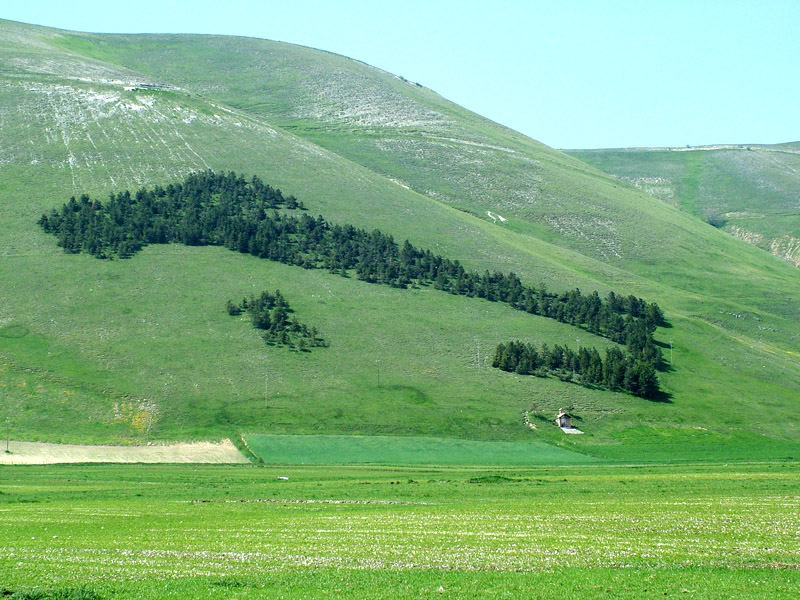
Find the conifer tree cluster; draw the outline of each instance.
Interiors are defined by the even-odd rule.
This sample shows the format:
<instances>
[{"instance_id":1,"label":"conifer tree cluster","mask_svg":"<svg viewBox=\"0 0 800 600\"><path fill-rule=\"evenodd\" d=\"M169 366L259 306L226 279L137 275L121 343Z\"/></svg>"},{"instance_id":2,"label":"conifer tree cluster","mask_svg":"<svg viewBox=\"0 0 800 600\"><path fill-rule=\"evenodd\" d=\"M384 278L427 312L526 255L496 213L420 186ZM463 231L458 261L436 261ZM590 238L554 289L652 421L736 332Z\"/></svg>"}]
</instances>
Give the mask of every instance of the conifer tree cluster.
<instances>
[{"instance_id":1,"label":"conifer tree cluster","mask_svg":"<svg viewBox=\"0 0 800 600\"><path fill-rule=\"evenodd\" d=\"M232 245L232 241L241 239L241 231L258 222L268 220L267 211L277 209L304 209L303 205L293 196L284 196L281 191L265 184L256 176L248 180L233 173L217 173L206 171L189 175L183 183L171 184L166 187L156 186L151 190L143 188L132 194L128 190L110 196L107 202L103 203L84 194L77 200L73 197L60 209L41 216L39 223L45 231L55 235L66 252L75 253L85 251L99 258L128 258L148 244L177 242L192 246L205 245ZM246 247L236 246L239 251L247 251Z\"/></svg>"},{"instance_id":2,"label":"conifer tree cluster","mask_svg":"<svg viewBox=\"0 0 800 600\"><path fill-rule=\"evenodd\" d=\"M625 391L644 398L654 398L659 390L655 368L651 362L639 359L616 348L607 348L604 359L595 348L580 347L577 351L555 344L552 348L545 344L540 347L517 341L497 345L492 365L502 370L519 374L543 376L553 374L563 379L590 385L595 385L615 391Z\"/></svg>"},{"instance_id":3,"label":"conifer tree cluster","mask_svg":"<svg viewBox=\"0 0 800 600\"><path fill-rule=\"evenodd\" d=\"M324 347L328 344L319 334L316 327L309 327L298 321L296 317L292 316L293 311L279 289L273 294L266 291L257 297L252 295L248 298L243 298L241 302L237 304L229 300L226 306L229 316L238 316L244 311L250 315L253 327L263 331L263 336L268 345L283 345L303 351L307 351L313 347Z\"/></svg>"},{"instance_id":4,"label":"conifer tree cluster","mask_svg":"<svg viewBox=\"0 0 800 600\"><path fill-rule=\"evenodd\" d=\"M183 183L111 195L105 204L84 195L41 217L39 223L68 252L87 252L99 258L128 257L150 243L182 243L190 245L220 245L239 252L309 269L323 269L346 277L353 275L364 281L404 288L410 285L430 286L450 293L506 303L516 309L580 327L625 346L631 359L658 367L662 355L652 336L657 326L666 324L660 307L636 297L611 293L603 299L595 292L585 295L578 289L555 294L543 286L527 286L513 273L467 271L458 261L415 247L407 240L401 245L385 232L329 223L322 218L292 212L303 207L293 196L286 196L254 177L248 180L234 173L217 173L209 171L190 175Z\"/></svg>"}]
</instances>

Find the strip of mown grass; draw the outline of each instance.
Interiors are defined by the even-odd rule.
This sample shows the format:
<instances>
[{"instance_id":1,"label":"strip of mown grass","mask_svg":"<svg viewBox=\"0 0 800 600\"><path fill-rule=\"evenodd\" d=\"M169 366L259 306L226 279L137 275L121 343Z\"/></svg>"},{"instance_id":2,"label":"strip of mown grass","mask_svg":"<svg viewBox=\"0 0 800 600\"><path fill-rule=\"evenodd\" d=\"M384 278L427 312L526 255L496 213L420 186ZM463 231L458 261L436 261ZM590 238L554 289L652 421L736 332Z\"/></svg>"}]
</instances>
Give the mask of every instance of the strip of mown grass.
<instances>
[{"instance_id":1,"label":"strip of mown grass","mask_svg":"<svg viewBox=\"0 0 800 600\"><path fill-rule=\"evenodd\" d=\"M14 467L0 470L0 587L10 593L47 593L38 597L131 598L323 598L407 598L431 595L448 598L680 597L689 598L794 598L799 583L800 465L787 463L758 465L655 467L566 466L541 468L302 467L257 468L250 466L111 466Z\"/></svg>"},{"instance_id":2,"label":"strip of mown grass","mask_svg":"<svg viewBox=\"0 0 800 600\"><path fill-rule=\"evenodd\" d=\"M267 464L370 464L516 466L535 465L584 464L596 461L591 457L538 441L516 442L464 440L451 438L386 436L297 435L258 434L246 436L248 447Z\"/></svg>"}]
</instances>

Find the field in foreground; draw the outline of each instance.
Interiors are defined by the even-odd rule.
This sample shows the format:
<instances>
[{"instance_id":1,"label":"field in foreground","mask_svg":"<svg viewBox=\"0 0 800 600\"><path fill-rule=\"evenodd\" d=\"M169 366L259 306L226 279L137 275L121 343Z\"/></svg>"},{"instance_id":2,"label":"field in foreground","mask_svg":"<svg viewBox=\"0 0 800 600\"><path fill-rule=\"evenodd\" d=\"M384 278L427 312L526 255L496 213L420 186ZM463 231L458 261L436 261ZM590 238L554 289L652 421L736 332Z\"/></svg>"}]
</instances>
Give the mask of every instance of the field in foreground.
<instances>
[{"instance_id":1,"label":"field in foreground","mask_svg":"<svg viewBox=\"0 0 800 600\"><path fill-rule=\"evenodd\" d=\"M795 598L800 581L800 466L791 463L709 466L485 468L295 467L125 465L0 467L0 587L5 595L41 590L60 598L262 598L405 598L431 596L447 598L557 598L570 597Z\"/></svg>"}]
</instances>

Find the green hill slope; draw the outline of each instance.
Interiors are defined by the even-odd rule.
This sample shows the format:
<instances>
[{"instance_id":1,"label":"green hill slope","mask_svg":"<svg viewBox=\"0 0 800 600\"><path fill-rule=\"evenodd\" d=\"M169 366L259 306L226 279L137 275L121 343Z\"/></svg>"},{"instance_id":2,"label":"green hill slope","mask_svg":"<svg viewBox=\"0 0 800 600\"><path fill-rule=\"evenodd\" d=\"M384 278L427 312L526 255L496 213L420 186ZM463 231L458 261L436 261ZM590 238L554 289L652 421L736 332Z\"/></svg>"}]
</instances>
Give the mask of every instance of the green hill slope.
<instances>
[{"instance_id":1,"label":"green hill slope","mask_svg":"<svg viewBox=\"0 0 800 600\"><path fill-rule=\"evenodd\" d=\"M767 146L761 145L725 146L667 149L571 150L569 154L612 174L652 195L710 222L738 238L753 244L786 260L796 266L800 266L800 151L797 143Z\"/></svg>"},{"instance_id":2,"label":"green hill slope","mask_svg":"<svg viewBox=\"0 0 800 600\"><path fill-rule=\"evenodd\" d=\"M59 45L163 78L261 117L397 181L426 196L452 205L491 223L487 210L508 219L500 226L536 239L544 240L662 284L669 269L681 274L667 283L690 293L718 295L724 272L709 280L707 264L739 263L734 277L747 276L758 286L756 273L771 266L771 260L760 260L748 274L736 246L689 219L577 161L454 105L431 91L367 65L329 53L263 40L201 36L79 36L60 39ZM777 290L772 286L740 298L749 305ZM702 239L703 260L697 261L697 239ZM760 305L765 310L775 310L772 299ZM597 279L597 264L590 266L590 277ZM790 308L791 319L800 315Z\"/></svg>"},{"instance_id":3,"label":"green hill slope","mask_svg":"<svg viewBox=\"0 0 800 600\"><path fill-rule=\"evenodd\" d=\"M120 36L76 34L0 21L0 111L4 140L0 153L0 216L6 233L0 240L2 384L13 429L23 438L84 441L218 437L232 432L385 434L554 441L602 455L627 439L631 454L662 436L686 453L688 441L761 444L799 439L792 406L800 386L798 281L793 268L575 159L474 115L427 90L364 64L327 53L262 40L201 36ZM658 301L673 326L656 332L673 367L658 375L672 403L653 403L627 395L497 371L488 365L495 345L509 340L606 346L610 343L578 329L482 300L447 295L430 288L399 290L242 256L220 248L153 246L129 260L102 261L83 255L66 255L35 225L39 215L76 194L103 195L145 184L165 185L203 167L251 173L301 199L314 215L383 231L462 262L470 269L514 271L527 283L544 283L551 289L615 290ZM232 321L223 308L227 299L280 287L302 320L318 327L332 347L304 354L266 347L247 323ZM522 413L533 405L544 416L570 404L588 434L567 440L544 424L534 431L524 426Z\"/></svg>"}]
</instances>

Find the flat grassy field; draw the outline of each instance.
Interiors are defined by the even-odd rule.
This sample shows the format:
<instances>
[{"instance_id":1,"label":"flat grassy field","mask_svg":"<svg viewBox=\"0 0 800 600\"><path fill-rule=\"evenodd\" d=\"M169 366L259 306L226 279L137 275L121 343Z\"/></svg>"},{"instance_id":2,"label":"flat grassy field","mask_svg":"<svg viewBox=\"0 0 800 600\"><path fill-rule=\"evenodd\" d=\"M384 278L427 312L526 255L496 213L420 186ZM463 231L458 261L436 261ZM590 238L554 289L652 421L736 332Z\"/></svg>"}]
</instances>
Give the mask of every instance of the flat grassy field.
<instances>
[{"instance_id":1,"label":"flat grassy field","mask_svg":"<svg viewBox=\"0 0 800 600\"><path fill-rule=\"evenodd\" d=\"M373 598L664 598L796 598L800 583L800 467L795 463L633 467L579 466L516 468L316 466L217 466L125 465L0 467L0 591L15 598Z\"/></svg>"},{"instance_id":2,"label":"flat grassy field","mask_svg":"<svg viewBox=\"0 0 800 600\"><path fill-rule=\"evenodd\" d=\"M485 441L427 437L309 435L303 436L258 434L246 436L248 447L267 464L356 464L505 466L578 464L595 463L597 459L546 443L534 441Z\"/></svg>"},{"instance_id":3,"label":"flat grassy field","mask_svg":"<svg viewBox=\"0 0 800 600\"><path fill-rule=\"evenodd\" d=\"M268 464L352 464L482 466L509 466L607 464L650 464L769 461L774 460L791 461L800 458L800 444L743 431L717 432L701 427L640 427L618 432L611 442L604 440L598 441L594 435L564 435L551 423L537 419L537 438L517 441L494 441L412 436L301 435L253 434L244 436L251 451Z\"/></svg>"}]
</instances>

